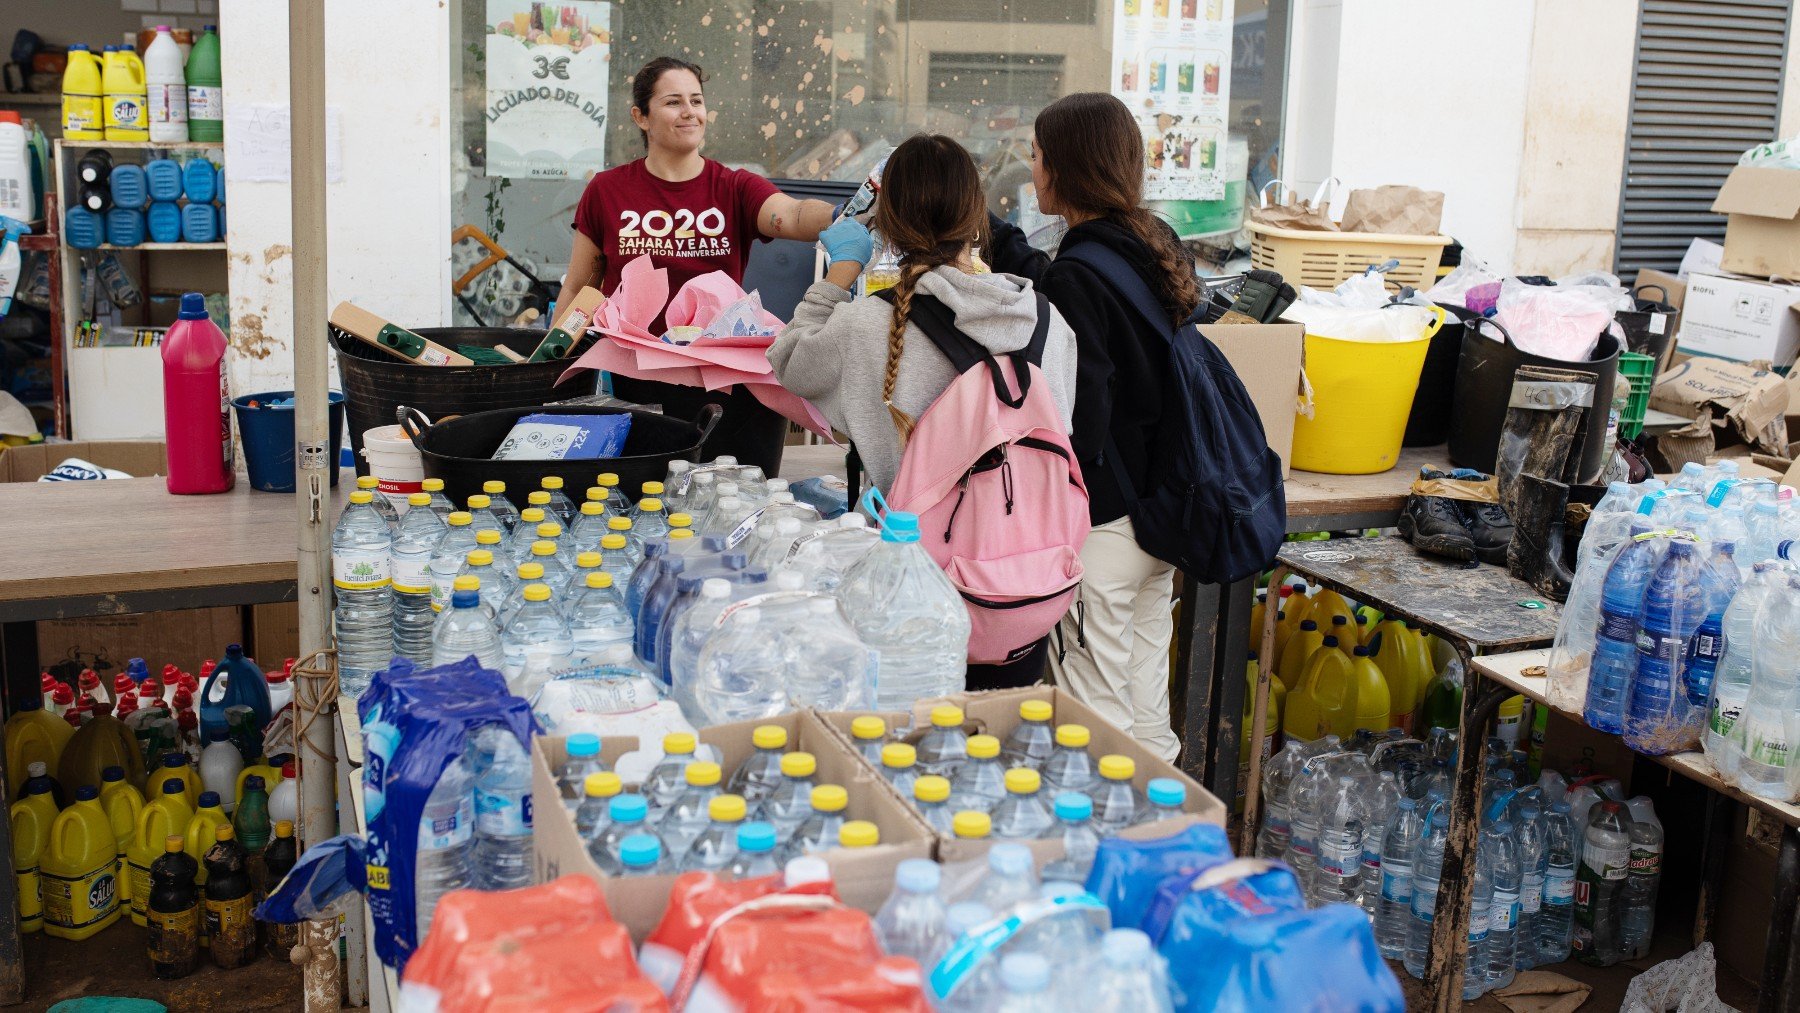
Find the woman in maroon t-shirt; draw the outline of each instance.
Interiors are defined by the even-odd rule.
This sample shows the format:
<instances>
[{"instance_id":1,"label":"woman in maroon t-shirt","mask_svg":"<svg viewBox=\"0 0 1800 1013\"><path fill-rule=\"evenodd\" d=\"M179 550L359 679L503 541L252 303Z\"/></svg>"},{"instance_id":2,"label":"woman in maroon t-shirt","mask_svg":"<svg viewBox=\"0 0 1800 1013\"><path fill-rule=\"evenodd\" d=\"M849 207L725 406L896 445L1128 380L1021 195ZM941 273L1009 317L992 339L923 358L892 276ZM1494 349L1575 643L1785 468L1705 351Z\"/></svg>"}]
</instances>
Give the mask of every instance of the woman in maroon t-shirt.
<instances>
[{"instance_id":1,"label":"woman in maroon t-shirt","mask_svg":"<svg viewBox=\"0 0 1800 1013\"><path fill-rule=\"evenodd\" d=\"M631 116L645 140L646 157L596 174L587 185L576 209L572 254L557 305L565 305L582 287L598 285L603 293L611 294L626 263L644 253L668 272L671 295L693 277L720 270L741 284L752 242L762 237L814 241L834 216L830 203L788 197L760 175L728 168L700 155L708 120L701 67L669 56L649 61L633 78ZM705 448L706 457L733 453L743 463L760 465L772 478L778 470L786 422L741 387L725 394L614 375L614 393L631 401L662 404L668 414L693 418L705 403L722 404L726 412ZM651 329L663 329L660 315Z\"/></svg>"}]
</instances>

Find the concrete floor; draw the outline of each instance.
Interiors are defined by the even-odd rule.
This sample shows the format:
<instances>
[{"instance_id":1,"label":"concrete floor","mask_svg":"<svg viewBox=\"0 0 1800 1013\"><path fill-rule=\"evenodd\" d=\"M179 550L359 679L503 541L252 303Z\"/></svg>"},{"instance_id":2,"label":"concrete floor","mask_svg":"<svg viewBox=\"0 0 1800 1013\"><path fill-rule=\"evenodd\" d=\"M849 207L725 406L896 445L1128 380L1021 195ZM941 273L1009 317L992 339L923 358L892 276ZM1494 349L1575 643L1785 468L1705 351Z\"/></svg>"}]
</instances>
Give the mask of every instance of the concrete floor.
<instances>
[{"instance_id":1,"label":"concrete floor","mask_svg":"<svg viewBox=\"0 0 1800 1013\"><path fill-rule=\"evenodd\" d=\"M87 996L113 996L156 1000L173 1013L258 1013L265 1011L297 1011L302 1008L300 970L284 959L278 962L263 953L247 967L226 971L205 962L191 976L170 982L152 978L146 947L146 931L126 918L86 941L55 940L38 932L24 937L26 1001L12 1010L40 1013L59 1001Z\"/></svg>"}]
</instances>

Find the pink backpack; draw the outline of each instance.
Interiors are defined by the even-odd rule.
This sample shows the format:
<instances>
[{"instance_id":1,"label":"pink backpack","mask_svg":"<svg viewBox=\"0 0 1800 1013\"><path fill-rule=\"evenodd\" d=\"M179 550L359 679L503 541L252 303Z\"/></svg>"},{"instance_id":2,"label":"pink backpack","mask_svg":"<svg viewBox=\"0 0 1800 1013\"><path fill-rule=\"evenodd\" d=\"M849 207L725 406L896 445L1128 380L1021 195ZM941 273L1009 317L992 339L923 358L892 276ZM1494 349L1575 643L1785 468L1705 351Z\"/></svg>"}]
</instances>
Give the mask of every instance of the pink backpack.
<instances>
[{"instance_id":1,"label":"pink backpack","mask_svg":"<svg viewBox=\"0 0 1800 1013\"><path fill-rule=\"evenodd\" d=\"M935 297L915 292L908 318L955 366L958 376L918 420L887 501L891 508L918 514L921 544L956 586L969 610L972 628L968 652L971 664L1004 664L1024 656L1070 609L1083 571L1079 555L1090 528L1087 490L1055 401L1039 367L1052 311L1045 297L1037 295L1037 324L1028 346L999 359L955 328L953 313Z\"/></svg>"}]
</instances>

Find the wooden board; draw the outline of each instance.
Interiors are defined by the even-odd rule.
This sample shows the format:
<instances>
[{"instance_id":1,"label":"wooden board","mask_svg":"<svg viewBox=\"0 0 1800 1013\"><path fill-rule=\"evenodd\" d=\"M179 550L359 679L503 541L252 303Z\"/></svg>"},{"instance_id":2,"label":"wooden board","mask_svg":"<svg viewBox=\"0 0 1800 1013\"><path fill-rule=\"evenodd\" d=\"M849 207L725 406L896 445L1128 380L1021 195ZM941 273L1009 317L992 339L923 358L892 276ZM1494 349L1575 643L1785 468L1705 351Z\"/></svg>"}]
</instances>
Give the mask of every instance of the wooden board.
<instances>
[{"instance_id":1,"label":"wooden board","mask_svg":"<svg viewBox=\"0 0 1800 1013\"><path fill-rule=\"evenodd\" d=\"M1378 512L1398 513L1421 466L1429 464L1445 469L1452 467L1445 446L1426 448L1410 448L1403 450L1395 467L1385 472L1369 475L1334 475L1294 470L1285 484L1289 517Z\"/></svg>"},{"instance_id":2,"label":"wooden board","mask_svg":"<svg viewBox=\"0 0 1800 1013\"><path fill-rule=\"evenodd\" d=\"M1561 609L1497 566L1483 565L1472 568L1418 553L1403 538L1390 537L1285 543L1278 556L1280 564L1316 583L1322 583L1354 599L1463 641L1476 653L1547 646L1553 641ZM1542 608L1524 607L1521 602L1542 601Z\"/></svg>"}]
</instances>

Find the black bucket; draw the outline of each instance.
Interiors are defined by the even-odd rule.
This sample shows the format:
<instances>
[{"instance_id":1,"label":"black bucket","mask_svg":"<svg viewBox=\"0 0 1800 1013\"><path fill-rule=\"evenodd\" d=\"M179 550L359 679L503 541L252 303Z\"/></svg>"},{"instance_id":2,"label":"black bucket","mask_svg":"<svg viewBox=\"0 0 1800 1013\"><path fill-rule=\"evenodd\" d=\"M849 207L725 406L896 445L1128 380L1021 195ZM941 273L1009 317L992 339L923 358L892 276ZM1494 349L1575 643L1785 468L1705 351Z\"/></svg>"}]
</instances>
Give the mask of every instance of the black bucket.
<instances>
[{"instance_id":1,"label":"black bucket","mask_svg":"<svg viewBox=\"0 0 1800 1013\"><path fill-rule=\"evenodd\" d=\"M364 431L396 423L396 409L402 405L419 410L431 418L510 408L527 408L595 393L599 372L586 372L558 385L557 380L583 348L579 343L567 358L540 363L461 366L424 366L402 361L336 328L332 329L358 475L370 474L362 453ZM417 329L415 333L453 349L462 344L492 348L503 345L528 357L545 337L543 329L454 327Z\"/></svg>"},{"instance_id":2,"label":"black bucket","mask_svg":"<svg viewBox=\"0 0 1800 1013\"><path fill-rule=\"evenodd\" d=\"M1453 326L1447 321L1431 338L1402 441L1403 447L1429 447L1443 444L1447 438L1455 405L1454 396L1456 376L1462 343L1463 326ZM1439 303L1440 308L1462 325L1480 315L1462 307Z\"/></svg>"},{"instance_id":3,"label":"black bucket","mask_svg":"<svg viewBox=\"0 0 1800 1013\"><path fill-rule=\"evenodd\" d=\"M602 472L618 474L621 489L635 493L645 481L662 481L672 459L698 460L700 449L722 413L716 408L703 409L699 421L679 419L644 410L597 409L591 406L531 406L485 411L422 427L415 415L409 411L400 423L419 450L425 476L444 480L446 496L461 505L488 480L504 480L509 490L537 490L545 476L559 475L576 502ZM632 424L621 457L578 460L492 460L492 456L520 418L529 414L622 414L632 415Z\"/></svg>"},{"instance_id":4,"label":"black bucket","mask_svg":"<svg viewBox=\"0 0 1800 1013\"><path fill-rule=\"evenodd\" d=\"M1448 456L1455 465L1492 473L1516 372L1520 366L1529 365L1593 372L1596 378L1593 407L1584 424L1584 438L1577 481L1586 484L1597 480L1604 460L1606 430L1621 348L1620 340L1610 333L1602 333L1590 361L1571 362L1527 354L1518 348L1501 325L1484 317L1465 323L1454 393L1455 410L1448 435ZM1505 338L1498 342L1480 333L1483 326L1493 327Z\"/></svg>"},{"instance_id":5,"label":"black bucket","mask_svg":"<svg viewBox=\"0 0 1800 1013\"><path fill-rule=\"evenodd\" d=\"M1659 372L1667 366L1666 360L1674 339L1672 324L1677 309L1667 301L1667 292L1660 284L1641 285L1633 291L1634 310L1617 312L1615 318L1625 335L1626 351L1653 356L1657 363ZM1661 299L1650 299L1640 296L1647 289L1654 289L1661 295Z\"/></svg>"}]
</instances>

